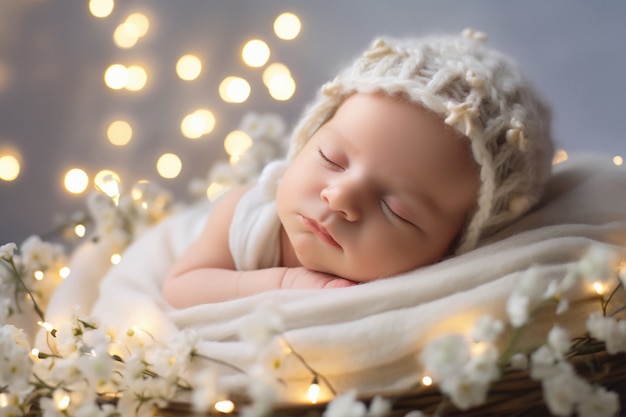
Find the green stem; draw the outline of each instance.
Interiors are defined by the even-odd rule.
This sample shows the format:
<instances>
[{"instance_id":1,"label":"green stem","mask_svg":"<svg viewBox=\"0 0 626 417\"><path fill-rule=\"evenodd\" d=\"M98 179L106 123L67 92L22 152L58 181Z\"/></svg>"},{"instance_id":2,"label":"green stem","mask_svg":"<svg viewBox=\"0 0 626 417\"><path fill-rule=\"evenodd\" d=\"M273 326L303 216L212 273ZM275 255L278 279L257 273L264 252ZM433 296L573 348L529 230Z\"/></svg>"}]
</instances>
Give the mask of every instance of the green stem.
<instances>
[{"instance_id":1,"label":"green stem","mask_svg":"<svg viewBox=\"0 0 626 417\"><path fill-rule=\"evenodd\" d=\"M8 261L12 269L12 273L19 283L23 289L28 295L33 303L33 307L36 313L42 322L45 322L45 316L43 312L39 306L33 294L30 290L26 285L22 279L22 277L15 264L13 258L10 258Z\"/></svg>"},{"instance_id":2,"label":"green stem","mask_svg":"<svg viewBox=\"0 0 626 417\"><path fill-rule=\"evenodd\" d=\"M211 357L206 356L199 353L193 350L191 354L192 360L195 356L196 357L213 362L229 367L235 370L244 374L247 374L246 371L230 363Z\"/></svg>"},{"instance_id":3,"label":"green stem","mask_svg":"<svg viewBox=\"0 0 626 417\"><path fill-rule=\"evenodd\" d=\"M306 361L291 345L287 340L284 335L281 335L282 339L285 343L289 349L292 354L304 365L307 370L313 374L314 378L316 377L322 380L327 386L333 395L335 397L337 393L326 377L313 369Z\"/></svg>"}]
</instances>

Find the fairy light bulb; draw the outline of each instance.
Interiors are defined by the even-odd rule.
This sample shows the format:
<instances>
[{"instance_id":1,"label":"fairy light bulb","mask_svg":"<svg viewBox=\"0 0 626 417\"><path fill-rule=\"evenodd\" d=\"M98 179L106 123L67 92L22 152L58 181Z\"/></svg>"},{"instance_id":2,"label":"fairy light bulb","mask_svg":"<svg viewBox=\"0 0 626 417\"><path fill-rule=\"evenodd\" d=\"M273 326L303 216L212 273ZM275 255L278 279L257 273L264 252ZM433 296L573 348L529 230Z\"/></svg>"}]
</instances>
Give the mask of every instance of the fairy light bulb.
<instances>
[{"instance_id":1,"label":"fairy light bulb","mask_svg":"<svg viewBox=\"0 0 626 417\"><path fill-rule=\"evenodd\" d=\"M61 390L55 390L53 394L53 400L58 410L63 411L67 409L69 407L70 403L70 398L69 394L65 391Z\"/></svg>"},{"instance_id":2,"label":"fairy light bulb","mask_svg":"<svg viewBox=\"0 0 626 417\"><path fill-rule=\"evenodd\" d=\"M431 386L433 382L431 377L427 376L424 376L421 381L422 385L427 386Z\"/></svg>"},{"instance_id":3,"label":"fairy light bulb","mask_svg":"<svg viewBox=\"0 0 626 417\"><path fill-rule=\"evenodd\" d=\"M320 387L318 383L318 380L317 375L313 380L308 389L307 396L307 398L312 404L316 404L318 400L320 392Z\"/></svg>"},{"instance_id":4,"label":"fairy light bulb","mask_svg":"<svg viewBox=\"0 0 626 417\"><path fill-rule=\"evenodd\" d=\"M600 295L604 294L605 288L605 286L600 282L594 282L592 285L595 291L598 295Z\"/></svg>"},{"instance_id":5,"label":"fairy light bulb","mask_svg":"<svg viewBox=\"0 0 626 417\"><path fill-rule=\"evenodd\" d=\"M9 397L7 393L0 393L0 408L3 408L8 406L9 404Z\"/></svg>"},{"instance_id":6,"label":"fairy light bulb","mask_svg":"<svg viewBox=\"0 0 626 417\"><path fill-rule=\"evenodd\" d=\"M84 237L86 233L86 229L85 225L81 224L77 224L74 228L74 233L79 237Z\"/></svg>"},{"instance_id":7,"label":"fairy light bulb","mask_svg":"<svg viewBox=\"0 0 626 417\"><path fill-rule=\"evenodd\" d=\"M217 412L228 414L233 412L235 407L233 402L229 400L223 400L215 403L214 407Z\"/></svg>"},{"instance_id":8,"label":"fairy light bulb","mask_svg":"<svg viewBox=\"0 0 626 417\"><path fill-rule=\"evenodd\" d=\"M51 323L43 321L38 321L37 324L41 327L47 332L50 333L54 330L54 326Z\"/></svg>"},{"instance_id":9,"label":"fairy light bulb","mask_svg":"<svg viewBox=\"0 0 626 417\"><path fill-rule=\"evenodd\" d=\"M43 280L44 276L44 272L40 270L38 270L34 272L34 278L38 281L39 281Z\"/></svg>"},{"instance_id":10,"label":"fairy light bulb","mask_svg":"<svg viewBox=\"0 0 626 417\"><path fill-rule=\"evenodd\" d=\"M121 260L121 255L116 253L110 257L110 262L114 265L118 265Z\"/></svg>"},{"instance_id":11,"label":"fairy light bulb","mask_svg":"<svg viewBox=\"0 0 626 417\"><path fill-rule=\"evenodd\" d=\"M69 276L70 272L70 268L66 266L65 266L59 269L59 275L62 279L66 279Z\"/></svg>"}]
</instances>

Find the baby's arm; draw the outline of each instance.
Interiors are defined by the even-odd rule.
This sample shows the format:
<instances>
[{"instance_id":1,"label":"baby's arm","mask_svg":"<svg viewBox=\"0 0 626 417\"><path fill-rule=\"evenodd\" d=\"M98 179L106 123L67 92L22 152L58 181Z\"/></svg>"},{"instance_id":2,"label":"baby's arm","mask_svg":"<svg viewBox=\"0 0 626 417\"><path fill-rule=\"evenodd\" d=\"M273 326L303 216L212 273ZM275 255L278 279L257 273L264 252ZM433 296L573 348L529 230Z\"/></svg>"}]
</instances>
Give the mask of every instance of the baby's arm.
<instances>
[{"instance_id":1,"label":"baby's arm","mask_svg":"<svg viewBox=\"0 0 626 417\"><path fill-rule=\"evenodd\" d=\"M309 270L303 267L293 268L280 267L248 271L237 271L229 247L229 231L235 207L247 188L240 188L232 191L217 202L201 235L175 263L163 283L163 294L166 301L176 308L181 308L206 303L225 301L275 289L288 288L312 288L341 287L353 285L351 281Z\"/></svg>"}]
</instances>

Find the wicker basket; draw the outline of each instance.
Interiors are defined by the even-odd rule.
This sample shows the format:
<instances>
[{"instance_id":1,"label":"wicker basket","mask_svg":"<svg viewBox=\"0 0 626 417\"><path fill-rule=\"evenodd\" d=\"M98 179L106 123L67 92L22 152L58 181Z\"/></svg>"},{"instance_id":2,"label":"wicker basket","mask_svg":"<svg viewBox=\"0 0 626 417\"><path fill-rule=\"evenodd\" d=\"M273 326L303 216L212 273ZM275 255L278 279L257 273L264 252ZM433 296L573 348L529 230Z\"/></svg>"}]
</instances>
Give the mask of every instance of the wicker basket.
<instances>
[{"instance_id":1,"label":"wicker basket","mask_svg":"<svg viewBox=\"0 0 626 417\"><path fill-rule=\"evenodd\" d=\"M527 371L508 371L491 387L485 404L464 411L457 409L443 398L437 387L433 386L416 390L412 392L389 393L386 397L395 399L389 417L401 417L413 410L418 410L427 415L432 415L436 412L438 416L493 417L534 417L551 415L543 399L541 383L531 379ZM599 351L570 359L577 369L578 374L586 378L591 382L596 382L619 395L621 415L626 412L626 354L609 355L605 350ZM326 403L312 405L294 405L284 404L276 406L272 415L278 417L314 417L321 416L326 408ZM167 407L159 410L159 415L163 417L199 416L203 414L193 413L189 404L183 403L170 403ZM203 415L214 415L220 413L214 412ZM364 397L363 401L367 403L370 399ZM237 415L236 409L232 415Z\"/></svg>"}]
</instances>

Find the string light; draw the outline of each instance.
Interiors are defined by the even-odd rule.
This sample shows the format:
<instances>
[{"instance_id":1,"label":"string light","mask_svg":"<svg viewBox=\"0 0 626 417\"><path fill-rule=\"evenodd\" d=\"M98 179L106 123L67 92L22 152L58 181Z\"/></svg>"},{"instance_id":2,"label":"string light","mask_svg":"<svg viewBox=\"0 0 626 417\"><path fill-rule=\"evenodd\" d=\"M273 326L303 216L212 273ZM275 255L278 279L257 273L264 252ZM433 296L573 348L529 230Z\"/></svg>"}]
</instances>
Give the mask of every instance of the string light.
<instances>
[{"instance_id":1,"label":"string light","mask_svg":"<svg viewBox=\"0 0 626 417\"><path fill-rule=\"evenodd\" d=\"M128 81L128 69L124 65L118 64L113 64L107 68L104 75L104 79L106 86L114 90L118 90L123 89L127 85Z\"/></svg>"},{"instance_id":2,"label":"string light","mask_svg":"<svg viewBox=\"0 0 626 417\"><path fill-rule=\"evenodd\" d=\"M206 109L199 109L185 116L182 121L180 126L181 132L184 136L190 139L197 139L212 132L215 127L215 117L211 111Z\"/></svg>"},{"instance_id":3,"label":"string light","mask_svg":"<svg viewBox=\"0 0 626 417\"><path fill-rule=\"evenodd\" d=\"M43 321L38 321L37 324L49 333L53 332L54 331L54 327L51 323Z\"/></svg>"},{"instance_id":4,"label":"string light","mask_svg":"<svg viewBox=\"0 0 626 417\"><path fill-rule=\"evenodd\" d=\"M285 101L291 98L295 92L296 88L295 82L291 75L287 73L283 73L272 76L267 85L269 93L271 97L278 101Z\"/></svg>"},{"instance_id":5,"label":"string light","mask_svg":"<svg viewBox=\"0 0 626 417\"><path fill-rule=\"evenodd\" d=\"M158 158L156 166L158 174L162 177L168 179L172 179L177 177L180 173L182 169L182 162L178 156L172 153L165 153Z\"/></svg>"},{"instance_id":6,"label":"string light","mask_svg":"<svg viewBox=\"0 0 626 417\"><path fill-rule=\"evenodd\" d=\"M137 91L141 90L145 87L148 78L146 70L142 67L138 65L130 65L127 69L128 78L125 88L130 91Z\"/></svg>"},{"instance_id":7,"label":"string light","mask_svg":"<svg viewBox=\"0 0 626 417\"><path fill-rule=\"evenodd\" d=\"M207 198L209 201L213 201L217 199L217 198L225 192L227 187L222 184L216 182L212 182L207 188L206 193Z\"/></svg>"},{"instance_id":8,"label":"string light","mask_svg":"<svg viewBox=\"0 0 626 417\"><path fill-rule=\"evenodd\" d=\"M67 409L69 407L70 403L70 398L69 394L65 391L57 389L53 393L53 400L58 410L63 411Z\"/></svg>"},{"instance_id":9,"label":"string light","mask_svg":"<svg viewBox=\"0 0 626 417\"><path fill-rule=\"evenodd\" d=\"M114 200L116 205L118 201L120 196L120 187L121 179L117 173L111 170L106 169L100 171L95 175L94 180L94 184L96 188L101 191Z\"/></svg>"},{"instance_id":10,"label":"string light","mask_svg":"<svg viewBox=\"0 0 626 417\"><path fill-rule=\"evenodd\" d=\"M233 412L235 408L235 406L233 402L229 400L223 400L215 403L214 407L217 412L228 414Z\"/></svg>"},{"instance_id":11,"label":"string light","mask_svg":"<svg viewBox=\"0 0 626 417\"><path fill-rule=\"evenodd\" d=\"M66 266L65 266L59 269L59 275L62 279L66 279L69 276L70 272L70 268Z\"/></svg>"},{"instance_id":12,"label":"string light","mask_svg":"<svg viewBox=\"0 0 626 417\"><path fill-rule=\"evenodd\" d=\"M112 264L116 265L120 263L121 259L121 255L116 253L112 255L111 254L110 260Z\"/></svg>"},{"instance_id":13,"label":"string light","mask_svg":"<svg viewBox=\"0 0 626 417\"><path fill-rule=\"evenodd\" d=\"M320 392L320 387L318 383L318 379L317 376L315 376L307 391L307 398L312 404L316 404L318 400Z\"/></svg>"},{"instance_id":14,"label":"string light","mask_svg":"<svg viewBox=\"0 0 626 417\"><path fill-rule=\"evenodd\" d=\"M242 58L245 64L251 67L255 68L260 67L266 64L269 59L270 55L270 49L266 42L258 39L254 39L247 42L244 46L242 50Z\"/></svg>"},{"instance_id":15,"label":"string light","mask_svg":"<svg viewBox=\"0 0 626 417\"><path fill-rule=\"evenodd\" d=\"M298 16L289 12L285 12L287 13L283 13L276 18L274 22L274 31L277 37L284 40L292 40L296 38L300 32L301 28L301 22Z\"/></svg>"},{"instance_id":16,"label":"string light","mask_svg":"<svg viewBox=\"0 0 626 417\"><path fill-rule=\"evenodd\" d=\"M194 55L189 54L183 56L177 61L176 68L176 72L180 79L187 81L195 80L200 74L202 70L202 62L198 57Z\"/></svg>"},{"instance_id":17,"label":"string light","mask_svg":"<svg viewBox=\"0 0 626 417\"><path fill-rule=\"evenodd\" d=\"M231 157L231 161L235 161L239 159L243 153L253 145L253 141L251 137L246 133L240 130L235 130L228 134L224 141L224 147L227 154Z\"/></svg>"},{"instance_id":18,"label":"string light","mask_svg":"<svg viewBox=\"0 0 626 417\"><path fill-rule=\"evenodd\" d=\"M3 408L8 406L9 404L9 397L7 393L0 393L0 408Z\"/></svg>"},{"instance_id":19,"label":"string light","mask_svg":"<svg viewBox=\"0 0 626 417\"><path fill-rule=\"evenodd\" d=\"M87 174L81 169L77 168L73 168L68 171L65 175L64 180L64 185L67 191L73 194L79 194L85 191L89 183L89 178Z\"/></svg>"},{"instance_id":20,"label":"string light","mask_svg":"<svg viewBox=\"0 0 626 417\"><path fill-rule=\"evenodd\" d=\"M113 10L114 6L114 0L90 0L89 5L89 10L92 15L99 18L104 18L109 16Z\"/></svg>"},{"instance_id":21,"label":"string light","mask_svg":"<svg viewBox=\"0 0 626 417\"><path fill-rule=\"evenodd\" d=\"M424 376L421 380L421 384L428 387L429 386L431 386L433 382L431 377L428 376Z\"/></svg>"},{"instance_id":22,"label":"string light","mask_svg":"<svg viewBox=\"0 0 626 417\"><path fill-rule=\"evenodd\" d=\"M622 156L616 155L613 159L613 163L617 166L621 166L623 163L623 158Z\"/></svg>"},{"instance_id":23,"label":"string light","mask_svg":"<svg viewBox=\"0 0 626 417\"><path fill-rule=\"evenodd\" d=\"M112 122L109 126L107 130L107 137L110 143L116 146L123 146L129 143L132 137L132 128L128 122L121 120L117 120Z\"/></svg>"},{"instance_id":24,"label":"string light","mask_svg":"<svg viewBox=\"0 0 626 417\"><path fill-rule=\"evenodd\" d=\"M597 294L600 295L604 294L605 290L605 286L600 282L594 282L592 286Z\"/></svg>"},{"instance_id":25,"label":"string light","mask_svg":"<svg viewBox=\"0 0 626 417\"><path fill-rule=\"evenodd\" d=\"M222 100L228 103L243 103L248 99L251 90L250 85L245 79L233 76L229 76L220 83L218 91Z\"/></svg>"},{"instance_id":26,"label":"string light","mask_svg":"<svg viewBox=\"0 0 626 417\"><path fill-rule=\"evenodd\" d=\"M81 224L77 224L76 226L75 224L74 231L75 235L82 238L83 237L84 237L86 233L86 229L85 225Z\"/></svg>"},{"instance_id":27,"label":"string light","mask_svg":"<svg viewBox=\"0 0 626 417\"><path fill-rule=\"evenodd\" d=\"M39 281L43 280L44 276L44 272L40 270L36 270L33 275L36 280Z\"/></svg>"},{"instance_id":28,"label":"string light","mask_svg":"<svg viewBox=\"0 0 626 417\"><path fill-rule=\"evenodd\" d=\"M20 163L16 156L12 155L4 155L0 157L0 179L6 181L12 181L16 179L19 175L20 171Z\"/></svg>"}]
</instances>

